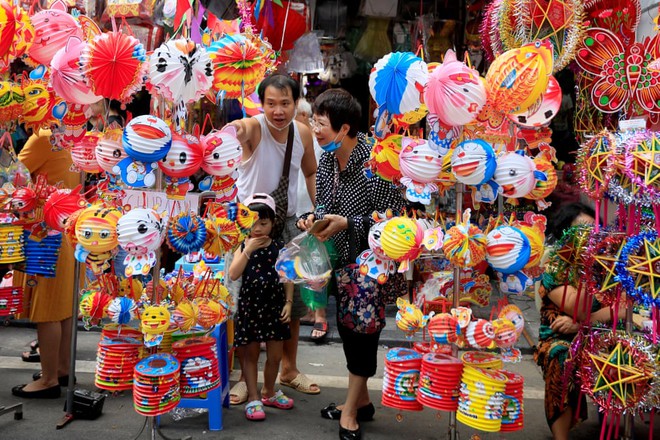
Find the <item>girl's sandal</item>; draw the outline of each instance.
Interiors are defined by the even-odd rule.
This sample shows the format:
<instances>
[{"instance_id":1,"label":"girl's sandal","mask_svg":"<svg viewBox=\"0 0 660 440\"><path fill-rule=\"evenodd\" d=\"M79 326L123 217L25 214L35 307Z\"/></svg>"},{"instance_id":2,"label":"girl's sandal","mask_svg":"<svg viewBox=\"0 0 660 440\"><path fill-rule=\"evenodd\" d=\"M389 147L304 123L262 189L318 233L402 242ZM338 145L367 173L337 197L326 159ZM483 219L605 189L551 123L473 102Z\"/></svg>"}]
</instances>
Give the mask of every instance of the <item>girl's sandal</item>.
<instances>
[{"instance_id":1,"label":"girl's sandal","mask_svg":"<svg viewBox=\"0 0 660 440\"><path fill-rule=\"evenodd\" d=\"M258 400L254 400L245 405L245 415L248 420L255 421L261 421L265 420L266 416L263 407L262 402Z\"/></svg>"},{"instance_id":2,"label":"girl's sandal","mask_svg":"<svg viewBox=\"0 0 660 440\"><path fill-rule=\"evenodd\" d=\"M294 400L288 397L279 389L272 397L262 397L261 402L266 406L273 407L286 410L293 408L294 404Z\"/></svg>"}]
</instances>

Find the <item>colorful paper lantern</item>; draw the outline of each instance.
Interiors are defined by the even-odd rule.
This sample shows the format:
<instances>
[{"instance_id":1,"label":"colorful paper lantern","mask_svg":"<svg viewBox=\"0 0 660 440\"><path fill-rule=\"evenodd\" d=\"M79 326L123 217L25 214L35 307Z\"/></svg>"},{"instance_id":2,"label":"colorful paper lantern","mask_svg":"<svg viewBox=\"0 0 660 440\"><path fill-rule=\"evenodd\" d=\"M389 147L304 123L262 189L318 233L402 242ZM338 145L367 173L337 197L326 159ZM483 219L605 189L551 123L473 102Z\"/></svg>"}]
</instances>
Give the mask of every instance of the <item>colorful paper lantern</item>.
<instances>
[{"instance_id":1,"label":"colorful paper lantern","mask_svg":"<svg viewBox=\"0 0 660 440\"><path fill-rule=\"evenodd\" d=\"M106 130L102 135L97 144L95 151L96 158L99 165L106 173L114 173L113 169L119 162L128 157L123 147L122 143L123 129L119 128Z\"/></svg>"},{"instance_id":2,"label":"colorful paper lantern","mask_svg":"<svg viewBox=\"0 0 660 440\"><path fill-rule=\"evenodd\" d=\"M137 306L135 302L132 298L124 297L116 297L109 303L107 310L107 314L111 321L120 325L125 325L129 323L137 317Z\"/></svg>"},{"instance_id":3,"label":"colorful paper lantern","mask_svg":"<svg viewBox=\"0 0 660 440\"><path fill-rule=\"evenodd\" d=\"M150 347L156 346L162 341L163 335L170 325L170 313L166 306L146 306L140 315L141 325L141 330L144 336L144 342L145 346Z\"/></svg>"},{"instance_id":4,"label":"colorful paper lantern","mask_svg":"<svg viewBox=\"0 0 660 440\"><path fill-rule=\"evenodd\" d=\"M396 217L387 221L383 230L381 237L381 242L384 253L390 258L402 264L399 270L406 268L410 261L415 259L421 252L421 247L423 236L423 231L414 220L403 217Z\"/></svg>"},{"instance_id":5,"label":"colorful paper lantern","mask_svg":"<svg viewBox=\"0 0 660 440\"><path fill-rule=\"evenodd\" d=\"M92 92L88 84L84 81L84 77L80 67L80 59L82 51L88 44L80 38L72 37L67 40L67 44L56 52L50 64L51 68L51 84L54 91L67 102L76 104L89 105L97 102L103 98Z\"/></svg>"},{"instance_id":6,"label":"colorful paper lantern","mask_svg":"<svg viewBox=\"0 0 660 440\"><path fill-rule=\"evenodd\" d=\"M519 336L523 333L525 323L523 314L519 307L514 304L508 304L502 308L498 314L498 318L505 318L512 322L515 328L517 335Z\"/></svg>"},{"instance_id":7,"label":"colorful paper lantern","mask_svg":"<svg viewBox=\"0 0 660 440\"><path fill-rule=\"evenodd\" d=\"M63 2L56 2L51 9L42 10L32 15L31 20L35 35L31 45L27 51L29 58L36 64L41 64L49 66L56 53L67 44L70 37L76 37L83 41L83 34L82 30L74 18L66 12L66 7Z\"/></svg>"},{"instance_id":8,"label":"colorful paper lantern","mask_svg":"<svg viewBox=\"0 0 660 440\"><path fill-rule=\"evenodd\" d=\"M420 58L409 52L395 52L386 55L376 62L369 75L369 88L371 95L379 109L381 116L385 111L389 115L403 114L418 109L423 101L423 91L428 79L428 71L426 63Z\"/></svg>"},{"instance_id":9,"label":"colorful paper lantern","mask_svg":"<svg viewBox=\"0 0 660 440\"><path fill-rule=\"evenodd\" d=\"M370 228L368 236L368 243L370 248L378 257L383 258L388 258L385 254L382 248L381 239L386 222L387 221L378 221Z\"/></svg>"},{"instance_id":10,"label":"colorful paper lantern","mask_svg":"<svg viewBox=\"0 0 660 440\"><path fill-rule=\"evenodd\" d=\"M94 94L110 99L114 99L123 102L128 102L133 99L133 94L142 87L147 68L145 48L138 39L126 33L120 32L106 32L94 37L82 51L80 59L81 67L88 85Z\"/></svg>"},{"instance_id":11,"label":"colorful paper lantern","mask_svg":"<svg viewBox=\"0 0 660 440\"><path fill-rule=\"evenodd\" d=\"M520 229L509 226L499 226L491 231L487 236L487 253L486 258L489 264L496 270L505 274L509 274L523 269L530 259L531 247L528 239Z\"/></svg>"},{"instance_id":12,"label":"colorful paper lantern","mask_svg":"<svg viewBox=\"0 0 660 440\"><path fill-rule=\"evenodd\" d=\"M462 267L473 267L481 263L486 257L487 240L485 235L477 226L470 224L470 216L471 210L467 209L463 214L462 221L449 229L445 235L443 245L443 251L445 255L452 264Z\"/></svg>"},{"instance_id":13,"label":"colorful paper lantern","mask_svg":"<svg viewBox=\"0 0 660 440\"><path fill-rule=\"evenodd\" d=\"M497 166L497 162L493 148L489 143L481 139L465 140L458 145L451 157L451 163L452 171L458 181L468 185L478 185L488 182L493 176Z\"/></svg>"},{"instance_id":14,"label":"colorful paper lantern","mask_svg":"<svg viewBox=\"0 0 660 440\"><path fill-rule=\"evenodd\" d=\"M88 251L97 254L110 251L116 248L118 244L117 237L117 224L122 214L117 208L108 208L96 205L92 205L81 212L76 221L75 228L75 234L78 244Z\"/></svg>"},{"instance_id":15,"label":"colorful paper lantern","mask_svg":"<svg viewBox=\"0 0 660 440\"><path fill-rule=\"evenodd\" d=\"M560 108L562 99L562 91L558 82L554 76L550 76L547 88L542 94L538 101L522 112L517 113L507 114L508 118L522 127L531 128L536 128L548 125L557 114Z\"/></svg>"},{"instance_id":16,"label":"colorful paper lantern","mask_svg":"<svg viewBox=\"0 0 660 440\"><path fill-rule=\"evenodd\" d=\"M469 323L465 332L466 341L470 347L480 349L495 348L495 335L493 327L490 321L483 319L478 319Z\"/></svg>"},{"instance_id":17,"label":"colorful paper lantern","mask_svg":"<svg viewBox=\"0 0 660 440\"><path fill-rule=\"evenodd\" d=\"M101 133L97 131L87 131L80 141L75 143L70 150L72 161L81 171L92 173L98 173L103 170L96 159L96 148L101 137Z\"/></svg>"},{"instance_id":18,"label":"colorful paper lantern","mask_svg":"<svg viewBox=\"0 0 660 440\"><path fill-rule=\"evenodd\" d=\"M500 185L504 196L510 198L519 198L527 196L535 187L537 179L542 180L547 180L546 176L536 170L535 162L521 151L504 153L497 160L497 167L494 174L494 179L496 183Z\"/></svg>"},{"instance_id":19,"label":"colorful paper lantern","mask_svg":"<svg viewBox=\"0 0 660 440\"><path fill-rule=\"evenodd\" d=\"M253 41L254 37L246 34L229 34L214 42L208 47L208 53L213 65L214 78L213 83L213 90L230 99L236 99L247 96L254 92L263 78L270 63L264 51Z\"/></svg>"},{"instance_id":20,"label":"colorful paper lantern","mask_svg":"<svg viewBox=\"0 0 660 440\"><path fill-rule=\"evenodd\" d=\"M204 152L203 147L199 139L189 134L183 134L173 133L171 146L166 155L158 164L159 168L163 171L164 174L171 177L182 178L190 177L198 171L202 164L204 157Z\"/></svg>"},{"instance_id":21,"label":"colorful paper lantern","mask_svg":"<svg viewBox=\"0 0 660 440\"><path fill-rule=\"evenodd\" d=\"M155 417L169 412L179 404L181 398L180 391L180 370L181 366L178 360L170 354L154 354L142 360L135 366L133 378L133 395L134 409L138 414L149 417Z\"/></svg>"},{"instance_id":22,"label":"colorful paper lantern","mask_svg":"<svg viewBox=\"0 0 660 440\"><path fill-rule=\"evenodd\" d=\"M199 312L199 308L195 302L185 300L178 303L172 314L172 320L182 332L188 332L196 323Z\"/></svg>"},{"instance_id":23,"label":"colorful paper lantern","mask_svg":"<svg viewBox=\"0 0 660 440\"><path fill-rule=\"evenodd\" d=\"M205 48L186 38L178 38L164 43L153 52L150 58L150 65L149 80L159 94L169 101L176 103L181 102L185 104L201 99L211 87L213 76L212 63Z\"/></svg>"},{"instance_id":24,"label":"colorful paper lantern","mask_svg":"<svg viewBox=\"0 0 660 440\"><path fill-rule=\"evenodd\" d=\"M212 390L220 386L220 372L218 364L218 356L216 350L216 340L210 336L200 337L188 338L172 343L173 355L178 359L181 365L181 393L182 397L194 397Z\"/></svg>"},{"instance_id":25,"label":"colorful paper lantern","mask_svg":"<svg viewBox=\"0 0 660 440\"><path fill-rule=\"evenodd\" d=\"M442 64L433 70L428 79L428 83L424 93L424 101L428 108L430 113L434 113L442 123L448 126L460 126L470 123L479 112L486 102L486 91L478 72L457 60L455 53L450 49L446 53Z\"/></svg>"},{"instance_id":26,"label":"colorful paper lantern","mask_svg":"<svg viewBox=\"0 0 660 440\"><path fill-rule=\"evenodd\" d=\"M205 242L207 233L205 223L197 214L185 212L182 212L177 215L170 218L168 225L166 239L168 245L177 252L185 254L192 252L197 252L201 249Z\"/></svg>"},{"instance_id":27,"label":"colorful paper lantern","mask_svg":"<svg viewBox=\"0 0 660 440\"><path fill-rule=\"evenodd\" d=\"M124 260L126 276L136 275L146 275L156 263L157 258L156 251L163 242L166 223L159 213L150 208L134 208L119 219L117 226L117 239L119 244L128 254Z\"/></svg>"},{"instance_id":28,"label":"colorful paper lantern","mask_svg":"<svg viewBox=\"0 0 660 440\"><path fill-rule=\"evenodd\" d=\"M142 345L140 341L132 337L127 336L128 329L124 329L121 335L110 338L105 336L98 342L97 359L94 385L100 389L111 391L131 390L133 384L133 370L139 359L139 350Z\"/></svg>"},{"instance_id":29,"label":"colorful paper lantern","mask_svg":"<svg viewBox=\"0 0 660 440\"><path fill-rule=\"evenodd\" d=\"M63 232L66 223L71 215L85 207L87 203L84 197L80 192L81 187L80 185L72 190L66 189L57 190L50 194L44 205L44 220L48 227L58 231Z\"/></svg>"},{"instance_id":30,"label":"colorful paper lantern","mask_svg":"<svg viewBox=\"0 0 660 440\"><path fill-rule=\"evenodd\" d=\"M14 32L11 38L11 44L5 57L0 58L0 73L8 70L12 62L16 59L22 57L30 47L35 37L35 31L27 11L19 4L13 6L13 12L15 20L15 27Z\"/></svg>"},{"instance_id":31,"label":"colorful paper lantern","mask_svg":"<svg viewBox=\"0 0 660 440\"><path fill-rule=\"evenodd\" d=\"M0 125L5 126L10 126L16 122L23 111L23 104L25 100L25 96L21 85L10 81L0 81Z\"/></svg>"},{"instance_id":32,"label":"colorful paper lantern","mask_svg":"<svg viewBox=\"0 0 660 440\"><path fill-rule=\"evenodd\" d=\"M370 171L382 179L391 182L400 179L401 175L399 157L402 145L403 136L396 134L390 134L382 139L377 141L373 147L368 161L366 165Z\"/></svg>"},{"instance_id":33,"label":"colorful paper lantern","mask_svg":"<svg viewBox=\"0 0 660 440\"><path fill-rule=\"evenodd\" d=\"M558 178L556 170L552 162L541 156L539 156L533 159L536 171L543 174L545 176L545 180L541 179L536 179L535 187L524 197L528 199L535 200L539 209L544 209L550 206L550 203L545 202L544 199L550 196L557 186L558 182Z\"/></svg>"},{"instance_id":34,"label":"colorful paper lantern","mask_svg":"<svg viewBox=\"0 0 660 440\"><path fill-rule=\"evenodd\" d=\"M204 149L204 156L201 168L207 173L213 176L229 176L237 169L240 164L242 155L242 147L236 136L236 128L230 125L226 125L221 131L213 131L207 135L200 138Z\"/></svg>"},{"instance_id":35,"label":"colorful paper lantern","mask_svg":"<svg viewBox=\"0 0 660 440\"><path fill-rule=\"evenodd\" d=\"M411 201L429 204L432 192L437 191L437 186L433 183L441 170L442 166L442 156L436 151L432 149L430 145L426 140L420 139L414 140L409 138L405 138L402 142L402 148L399 157L399 164L401 172L401 182L406 188L406 198Z\"/></svg>"},{"instance_id":36,"label":"colorful paper lantern","mask_svg":"<svg viewBox=\"0 0 660 440\"><path fill-rule=\"evenodd\" d=\"M122 140L125 151L128 156L136 160L146 163L156 162L164 158L171 146L172 140L172 134L170 129L166 122L156 116L148 115L142 115L131 120L125 127Z\"/></svg>"},{"instance_id":37,"label":"colorful paper lantern","mask_svg":"<svg viewBox=\"0 0 660 440\"><path fill-rule=\"evenodd\" d=\"M399 163L402 176L409 178L415 182L424 183L429 183L434 181L441 169L442 164L441 155L434 151L425 140L419 139L403 138L402 143L402 148L399 154Z\"/></svg>"},{"instance_id":38,"label":"colorful paper lantern","mask_svg":"<svg viewBox=\"0 0 660 440\"><path fill-rule=\"evenodd\" d=\"M42 65L36 68L30 73L28 78L24 78L21 84L25 98L23 105L23 110L20 119L25 124L26 128L36 130L42 128L51 128L52 125L59 123L65 115L67 111L67 105L54 92L48 85L48 81L46 67Z\"/></svg>"},{"instance_id":39,"label":"colorful paper lantern","mask_svg":"<svg viewBox=\"0 0 660 440\"><path fill-rule=\"evenodd\" d=\"M498 56L491 65L486 76L486 89L489 102L495 110L503 113L522 112L535 103L547 88L553 65L553 50L550 41L536 41L508 51Z\"/></svg>"}]
</instances>

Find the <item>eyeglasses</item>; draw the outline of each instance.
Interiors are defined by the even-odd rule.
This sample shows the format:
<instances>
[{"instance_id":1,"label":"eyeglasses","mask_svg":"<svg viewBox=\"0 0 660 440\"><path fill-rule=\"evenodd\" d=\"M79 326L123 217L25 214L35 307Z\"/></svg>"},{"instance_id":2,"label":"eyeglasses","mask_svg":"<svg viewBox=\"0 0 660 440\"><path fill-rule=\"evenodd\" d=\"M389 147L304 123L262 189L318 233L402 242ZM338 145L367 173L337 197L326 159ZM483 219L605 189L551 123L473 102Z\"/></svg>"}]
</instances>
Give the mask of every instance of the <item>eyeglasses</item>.
<instances>
[{"instance_id":1,"label":"eyeglasses","mask_svg":"<svg viewBox=\"0 0 660 440\"><path fill-rule=\"evenodd\" d=\"M321 123L311 118L310 119L310 125L313 131L315 131L320 132L322 129L330 127L330 125L328 124Z\"/></svg>"}]
</instances>

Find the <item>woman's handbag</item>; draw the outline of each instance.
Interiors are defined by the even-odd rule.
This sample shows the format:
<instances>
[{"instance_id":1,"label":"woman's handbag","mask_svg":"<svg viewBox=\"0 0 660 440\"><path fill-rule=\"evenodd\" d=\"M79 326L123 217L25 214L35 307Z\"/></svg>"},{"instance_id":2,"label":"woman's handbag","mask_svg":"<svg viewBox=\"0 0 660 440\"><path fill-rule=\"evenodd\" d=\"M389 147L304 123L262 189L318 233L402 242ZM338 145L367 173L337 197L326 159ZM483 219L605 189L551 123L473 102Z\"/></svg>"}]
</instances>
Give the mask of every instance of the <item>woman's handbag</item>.
<instances>
[{"instance_id":1,"label":"woman's handbag","mask_svg":"<svg viewBox=\"0 0 660 440\"><path fill-rule=\"evenodd\" d=\"M348 221L349 251L350 264L335 271L338 291L337 305L338 309L338 322L345 327L355 332L369 334L380 331L385 325L385 299L383 295L383 290L388 284L379 285L375 279L366 277L360 272L359 265L354 263L356 256L356 244L361 245L357 239L353 221L350 217Z\"/></svg>"},{"instance_id":2,"label":"woman's handbag","mask_svg":"<svg viewBox=\"0 0 660 440\"><path fill-rule=\"evenodd\" d=\"M276 237L280 236L284 230L288 211L288 192L290 179L289 178L295 128L295 121L293 121L289 128L285 155L283 169L277 188L270 194L276 205L276 215L273 229L275 238Z\"/></svg>"},{"instance_id":3,"label":"woman's handbag","mask_svg":"<svg viewBox=\"0 0 660 440\"><path fill-rule=\"evenodd\" d=\"M381 296L378 283L373 279L366 278L360 273L359 264L350 264L335 271L338 287L338 300L337 304L338 312L337 320L343 326L355 332L369 334L379 332L385 325L385 305Z\"/></svg>"}]
</instances>

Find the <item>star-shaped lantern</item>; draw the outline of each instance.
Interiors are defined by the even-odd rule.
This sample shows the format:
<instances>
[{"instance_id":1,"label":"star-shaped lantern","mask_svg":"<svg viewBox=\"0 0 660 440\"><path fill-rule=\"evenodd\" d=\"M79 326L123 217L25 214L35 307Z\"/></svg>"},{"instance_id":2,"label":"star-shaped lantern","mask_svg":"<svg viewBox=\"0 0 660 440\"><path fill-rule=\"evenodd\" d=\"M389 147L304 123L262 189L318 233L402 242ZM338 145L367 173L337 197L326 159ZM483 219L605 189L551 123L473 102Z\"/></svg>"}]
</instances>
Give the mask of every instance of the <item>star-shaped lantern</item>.
<instances>
[{"instance_id":1,"label":"star-shaped lantern","mask_svg":"<svg viewBox=\"0 0 660 440\"><path fill-rule=\"evenodd\" d=\"M636 367L633 361L633 357L619 342L609 354L589 354L598 374L593 390L594 393L599 391L610 390L624 405L627 403L628 397L637 394L636 386L651 379L651 375L643 370Z\"/></svg>"},{"instance_id":2,"label":"star-shaped lantern","mask_svg":"<svg viewBox=\"0 0 660 440\"><path fill-rule=\"evenodd\" d=\"M638 255L630 255L628 259L628 266L627 268L629 272L636 275L635 284L636 288L648 289L652 298L655 300L660 292L660 240L650 241L645 239L643 243L643 251Z\"/></svg>"}]
</instances>

